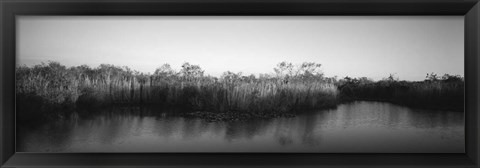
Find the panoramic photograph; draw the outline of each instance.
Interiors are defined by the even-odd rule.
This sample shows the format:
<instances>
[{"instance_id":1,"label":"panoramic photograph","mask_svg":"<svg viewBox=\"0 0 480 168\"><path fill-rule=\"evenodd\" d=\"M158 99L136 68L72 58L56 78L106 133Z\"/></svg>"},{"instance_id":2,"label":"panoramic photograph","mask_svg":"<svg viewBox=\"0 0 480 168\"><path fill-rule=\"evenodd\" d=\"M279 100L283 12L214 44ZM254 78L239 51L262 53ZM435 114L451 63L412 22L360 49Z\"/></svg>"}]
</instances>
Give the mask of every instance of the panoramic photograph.
<instances>
[{"instance_id":1,"label":"panoramic photograph","mask_svg":"<svg viewBox=\"0 0 480 168\"><path fill-rule=\"evenodd\" d=\"M124 152L187 153L209 152L234 153L240 152L269 153L465 153L464 98L465 94L464 63L464 16L18 16L16 26L16 152L80 153L85 152Z\"/></svg>"}]
</instances>

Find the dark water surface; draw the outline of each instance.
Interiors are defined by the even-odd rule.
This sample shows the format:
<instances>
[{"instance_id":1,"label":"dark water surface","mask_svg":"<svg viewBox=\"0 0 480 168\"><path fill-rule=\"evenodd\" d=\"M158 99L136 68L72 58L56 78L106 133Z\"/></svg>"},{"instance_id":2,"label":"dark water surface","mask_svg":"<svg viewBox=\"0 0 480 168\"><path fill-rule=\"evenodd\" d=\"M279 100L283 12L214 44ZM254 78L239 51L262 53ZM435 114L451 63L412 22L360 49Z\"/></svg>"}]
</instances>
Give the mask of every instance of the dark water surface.
<instances>
[{"instance_id":1,"label":"dark water surface","mask_svg":"<svg viewBox=\"0 0 480 168\"><path fill-rule=\"evenodd\" d=\"M208 122L201 119L183 118L152 110L143 113L138 109L133 109L104 112L98 112L88 117L81 117L77 115L38 127L34 129L25 129L20 126L17 135L17 151L22 152L343 152L417 153L464 153L464 113L458 112L419 110L386 103L359 101L340 105L335 109L318 111L299 115L292 118L280 118L242 122Z\"/></svg>"}]
</instances>

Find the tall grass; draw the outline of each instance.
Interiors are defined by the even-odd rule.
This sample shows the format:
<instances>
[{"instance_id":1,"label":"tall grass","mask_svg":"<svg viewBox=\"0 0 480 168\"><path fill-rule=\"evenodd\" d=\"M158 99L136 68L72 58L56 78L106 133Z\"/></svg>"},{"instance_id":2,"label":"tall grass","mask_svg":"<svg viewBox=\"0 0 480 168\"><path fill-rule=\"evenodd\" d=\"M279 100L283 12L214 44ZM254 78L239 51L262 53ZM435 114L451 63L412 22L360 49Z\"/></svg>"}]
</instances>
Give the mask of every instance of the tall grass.
<instances>
[{"instance_id":1,"label":"tall grass","mask_svg":"<svg viewBox=\"0 0 480 168\"><path fill-rule=\"evenodd\" d=\"M116 105L144 105L177 106L193 110L215 112L286 113L301 109L313 109L336 106L338 91L334 83L324 81L322 77L309 74L298 75L287 80L284 76L265 75L259 78L227 72L220 78L203 75L203 71L197 65L184 64L181 71L177 72L166 66L161 67L153 74L145 74L133 71L126 67L119 67L111 65L101 65L95 69L87 66L67 67L55 62L51 62L47 64L42 64L31 67L21 66L16 69L16 79L17 107L21 110L43 112L63 108L92 108Z\"/></svg>"}]
</instances>

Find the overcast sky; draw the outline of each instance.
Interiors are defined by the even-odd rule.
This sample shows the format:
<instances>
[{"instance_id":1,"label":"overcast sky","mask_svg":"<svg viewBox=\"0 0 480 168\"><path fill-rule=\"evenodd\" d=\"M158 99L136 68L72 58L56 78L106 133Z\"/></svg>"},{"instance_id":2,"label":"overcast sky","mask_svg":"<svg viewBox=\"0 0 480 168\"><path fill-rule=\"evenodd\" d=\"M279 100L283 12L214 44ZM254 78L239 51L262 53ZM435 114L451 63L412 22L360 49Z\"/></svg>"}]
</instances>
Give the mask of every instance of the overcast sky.
<instances>
[{"instance_id":1,"label":"overcast sky","mask_svg":"<svg viewBox=\"0 0 480 168\"><path fill-rule=\"evenodd\" d=\"M146 73L153 73L155 69L165 63L171 64L174 69L180 69L180 65L185 62L200 65L207 74L217 76L228 70L246 74L271 73L276 64L282 61L295 63L314 62L322 64L325 75L342 77L346 76L355 77L365 76L378 80L395 73L401 80L423 80L427 73L434 72L442 75L446 73L464 75L464 25L463 16L289 16L249 17L221 16L133 16L129 17L117 16L19 16L17 20L17 64L30 66L51 60L69 66L75 66L84 64L95 67L103 63L125 66Z\"/></svg>"}]
</instances>

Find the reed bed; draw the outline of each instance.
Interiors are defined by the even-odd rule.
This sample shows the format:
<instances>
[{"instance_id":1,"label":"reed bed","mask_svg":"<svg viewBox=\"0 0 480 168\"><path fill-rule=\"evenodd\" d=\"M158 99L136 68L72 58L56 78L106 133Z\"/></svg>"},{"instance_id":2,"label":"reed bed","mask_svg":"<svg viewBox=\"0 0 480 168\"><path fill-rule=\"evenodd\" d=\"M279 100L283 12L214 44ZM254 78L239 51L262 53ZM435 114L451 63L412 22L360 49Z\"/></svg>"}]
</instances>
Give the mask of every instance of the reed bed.
<instances>
[{"instance_id":1,"label":"reed bed","mask_svg":"<svg viewBox=\"0 0 480 168\"><path fill-rule=\"evenodd\" d=\"M124 105L151 105L171 107L175 106L197 111L204 111L220 113L236 112L247 113L288 113L303 109L315 109L335 106L338 102L339 93L334 83L325 81L321 78L311 78L307 80L292 78L288 82L284 78L269 76L260 78L228 74L220 78L202 75L203 71L191 65L179 72L169 71L165 73L145 74L133 71L126 67L119 67L111 65L102 65L96 68L91 68L87 66L67 67L55 62L51 62L47 64L42 64L31 67L21 66L16 69L16 80L17 108L21 111L32 111L38 113L61 111L53 109L64 109L93 108Z\"/></svg>"}]
</instances>

